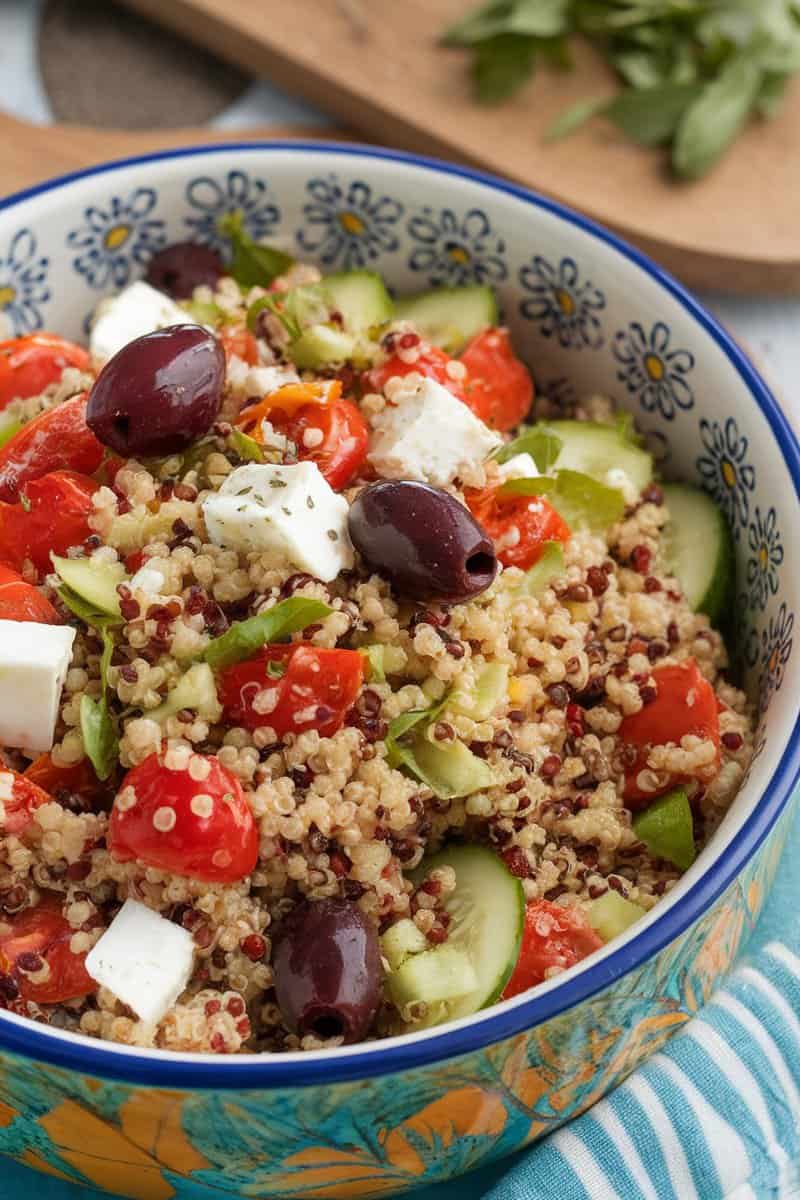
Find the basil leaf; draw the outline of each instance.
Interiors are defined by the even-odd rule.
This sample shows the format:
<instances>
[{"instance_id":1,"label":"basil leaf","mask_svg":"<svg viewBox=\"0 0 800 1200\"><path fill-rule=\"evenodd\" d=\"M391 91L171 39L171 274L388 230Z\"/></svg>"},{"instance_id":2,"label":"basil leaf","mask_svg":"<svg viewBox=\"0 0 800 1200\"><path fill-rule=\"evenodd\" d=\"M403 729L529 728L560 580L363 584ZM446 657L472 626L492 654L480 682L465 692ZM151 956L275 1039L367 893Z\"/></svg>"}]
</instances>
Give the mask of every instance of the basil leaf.
<instances>
[{"instance_id":1,"label":"basil leaf","mask_svg":"<svg viewBox=\"0 0 800 1200\"><path fill-rule=\"evenodd\" d=\"M63 603L73 614L90 626L102 632L112 627L117 626L123 623L123 618L111 615L107 612L96 609L86 600L67 586L63 584L56 590Z\"/></svg>"},{"instance_id":2,"label":"basil leaf","mask_svg":"<svg viewBox=\"0 0 800 1200\"><path fill-rule=\"evenodd\" d=\"M603 531L620 520L624 513L625 504L622 494L616 489L603 484L580 472L565 469L559 471L555 477L540 477L533 479L517 479L508 481L501 487L500 494L509 496L544 495L565 520L572 530L583 527L595 531Z\"/></svg>"},{"instance_id":3,"label":"basil leaf","mask_svg":"<svg viewBox=\"0 0 800 1200\"><path fill-rule=\"evenodd\" d=\"M536 39L512 34L504 34L480 44L477 48L472 68L472 73L478 100L483 103L496 103L508 98L531 77L535 66L536 50Z\"/></svg>"},{"instance_id":4,"label":"basil leaf","mask_svg":"<svg viewBox=\"0 0 800 1200\"><path fill-rule=\"evenodd\" d=\"M749 57L742 55L731 60L715 79L704 87L700 95L686 111L678 127L672 153L673 168L684 179L698 179L714 165L729 147L742 128L755 102L762 80L762 71Z\"/></svg>"},{"instance_id":5,"label":"basil leaf","mask_svg":"<svg viewBox=\"0 0 800 1200\"><path fill-rule=\"evenodd\" d=\"M514 0L492 0L489 3L447 29L440 39L442 45L451 47L470 46L487 40L508 31L508 23L514 8Z\"/></svg>"},{"instance_id":6,"label":"basil leaf","mask_svg":"<svg viewBox=\"0 0 800 1200\"><path fill-rule=\"evenodd\" d=\"M550 142L559 140L572 134L590 119L603 109L606 102L598 99L581 100L568 109L552 122L545 132L544 140Z\"/></svg>"},{"instance_id":7,"label":"basil leaf","mask_svg":"<svg viewBox=\"0 0 800 1200\"><path fill-rule=\"evenodd\" d=\"M624 90L599 111L628 137L639 144L650 147L661 145L672 138L685 112L698 98L702 90L698 85L666 83L654 87Z\"/></svg>"},{"instance_id":8,"label":"basil leaf","mask_svg":"<svg viewBox=\"0 0 800 1200\"><path fill-rule=\"evenodd\" d=\"M231 241L232 257L227 272L243 287L266 286L289 269L294 261L291 256L275 248L263 245L254 241L245 231L241 211L237 210L223 215L217 222L218 231Z\"/></svg>"},{"instance_id":9,"label":"basil leaf","mask_svg":"<svg viewBox=\"0 0 800 1200\"><path fill-rule=\"evenodd\" d=\"M551 469L560 455L563 445L562 439L542 426L537 426L526 430L517 437L497 450L493 456L501 465L518 454L527 453L532 457L538 470L545 473Z\"/></svg>"},{"instance_id":10,"label":"basil leaf","mask_svg":"<svg viewBox=\"0 0 800 1200\"><path fill-rule=\"evenodd\" d=\"M254 439L235 427L227 438L230 447L242 461L262 463L264 459L264 454L261 445Z\"/></svg>"},{"instance_id":11,"label":"basil leaf","mask_svg":"<svg viewBox=\"0 0 800 1200\"><path fill-rule=\"evenodd\" d=\"M119 744L114 724L109 711L107 695L108 685L108 671L114 647L114 639L107 628L101 628L101 634L104 646L100 662L101 695L97 701L85 694L81 697L80 712L80 726L85 750L99 779L104 780L109 777L119 757Z\"/></svg>"},{"instance_id":12,"label":"basil leaf","mask_svg":"<svg viewBox=\"0 0 800 1200\"><path fill-rule=\"evenodd\" d=\"M782 106L790 76L789 74L769 73L764 76L755 106L758 113L763 119L770 119L776 116Z\"/></svg>"},{"instance_id":13,"label":"basil leaf","mask_svg":"<svg viewBox=\"0 0 800 1200\"><path fill-rule=\"evenodd\" d=\"M203 653L203 658L216 670L249 658L264 645L282 640L329 615L332 610L328 605L314 599L301 597L292 597L277 604L266 612L236 623L224 634L210 642Z\"/></svg>"}]
</instances>

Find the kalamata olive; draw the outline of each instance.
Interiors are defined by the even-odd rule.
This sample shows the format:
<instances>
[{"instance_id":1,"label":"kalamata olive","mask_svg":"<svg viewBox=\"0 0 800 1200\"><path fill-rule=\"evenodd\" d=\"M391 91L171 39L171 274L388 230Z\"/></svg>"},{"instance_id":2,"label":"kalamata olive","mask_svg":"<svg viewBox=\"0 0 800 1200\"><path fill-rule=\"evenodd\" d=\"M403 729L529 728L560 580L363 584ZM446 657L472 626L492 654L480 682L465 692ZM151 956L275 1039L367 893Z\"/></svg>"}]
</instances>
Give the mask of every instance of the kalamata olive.
<instances>
[{"instance_id":1,"label":"kalamata olive","mask_svg":"<svg viewBox=\"0 0 800 1200\"><path fill-rule=\"evenodd\" d=\"M167 246L153 256L148 265L145 278L150 285L176 299L186 299L191 297L196 286L205 285L214 288L225 268L220 255L212 247L192 242L181 242Z\"/></svg>"},{"instance_id":2,"label":"kalamata olive","mask_svg":"<svg viewBox=\"0 0 800 1200\"><path fill-rule=\"evenodd\" d=\"M349 529L352 542L368 566L388 579L397 591L415 599L438 599L451 602L462 602L479 594L490 586L497 572L497 562L492 540L466 508L447 492L422 483L408 480L388 480L369 485L360 492L349 511Z\"/></svg>"},{"instance_id":3,"label":"kalamata olive","mask_svg":"<svg viewBox=\"0 0 800 1200\"><path fill-rule=\"evenodd\" d=\"M127 456L160 456L175 453L206 433L213 424L219 411L225 375L225 357L221 345L213 335L198 325L173 326L144 335L125 345L102 369L90 391L86 413L87 423L98 439L118 453Z\"/></svg>"},{"instance_id":4,"label":"kalamata olive","mask_svg":"<svg viewBox=\"0 0 800 1200\"><path fill-rule=\"evenodd\" d=\"M333 898L314 901L301 901L281 924L274 941L272 962L275 993L286 1024L301 1035L314 1034L321 1038L342 1037L346 1043L358 1042L365 1037L375 1016L381 997L381 963L377 931L354 902Z\"/></svg>"}]
</instances>

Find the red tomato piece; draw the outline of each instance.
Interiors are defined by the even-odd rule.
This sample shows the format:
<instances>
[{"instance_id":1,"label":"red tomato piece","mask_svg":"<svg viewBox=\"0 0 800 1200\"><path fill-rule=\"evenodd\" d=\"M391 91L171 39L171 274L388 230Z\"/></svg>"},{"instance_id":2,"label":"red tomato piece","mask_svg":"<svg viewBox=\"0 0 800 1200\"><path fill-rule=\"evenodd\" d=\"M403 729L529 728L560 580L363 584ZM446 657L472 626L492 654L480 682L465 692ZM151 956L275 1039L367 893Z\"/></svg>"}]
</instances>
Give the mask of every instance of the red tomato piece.
<instances>
[{"instance_id":1,"label":"red tomato piece","mask_svg":"<svg viewBox=\"0 0 800 1200\"><path fill-rule=\"evenodd\" d=\"M14 771L10 768L0 765L0 834L19 836L30 824L34 810L43 804L52 800L52 796L36 780L32 780Z\"/></svg>"},{"instance_id":2,"label":"red tomato piece","mask_svg":"<svg viewBox=\"0 0 800 1200\"><path fill-rule=\"evenodd\" d=\"M381 393L387 381L394 376L406 376L414 371L439 382L460 400L466 401L465 382L465 373L456 366L452 375L447 368L456 361L439 348L431 346L421 353L414 362L405 362L396 354L390 356L382 363L363 373L361 377L361 389L363 393L372 392Z\"/></svg>"},{"instance_id":3,"label":"red tomato piece","mask_svg":"<svg viewBox=\"0 0 800 1200\"><path fill-rule=\"evenodd\" d=\"M526 908L525 922L520 952L516 967L502 995L503 1000L513 997L543 982L551 968L568 969L604 945L603 941L593 929L580 909L573 907L568 908L552 902L542 900L529 903Z\"/></svg>"},{"instance_id":4,"label":"red tomato piece","mask_svg":"<svg viewBox=\"0 0 800 1200\"><path fill-rule=\"evenodd\" d=\"M491 428L504 432L511 430L522 422L530 410L534 396L533 380L526 366L514 353L508 332L505 328L490 328L477 335L467 346L460 358L468 373L464 399L475 414Z\"/></svg>"},{"instance_id":5,"label":"red tomato piece","mask_svg":"<svg viewBox=\"0 0 800 1200\"><path fill-rule=\"evenodd\" d=\"M61 618L46 597L34 586L28 583L15 571L0 563L0 620L29 621L50 624L61 624Z\"/></svg>"},{"instance_id":6,"label":"red tomato piece","mask_svg":"<svg viewBox=\"0 0 800 1200\"><path fill-rule=\"evenodd\" d=\"M90 475L99 467L104 453L103 447L85 423L86 393L74 397L40 415L22 427L0 450L0 501L16 502L23 484L60 469L71 470Z\"/></svg>"},{"instance_id":7,"label":"red tomato piece","mask_svg":"<svg viewBox=\"0 0 800 1200\"><path fill-rule=\"evenodd\" d=\"M0 974L8 975L18 987L21 999L42 1004L53 1004L84 997L96 991L98 985L85 969L86 953L74 954L70 948L70 940L76 931L63 916L61 898L51 893L44 896L38 905L6 919L0 919ZM45 963L49 971L46 978L38 979L38 974L44 971Z\"/></svg>"},{"instance_id":8,"label":"red tomato piece","mask_svg":"<svg viewBox=\"0 0 800 1200\"><path fill-rule=\"evenodd\" d=\"M65 367L71 366L85 372L89 366L89 358L86 349L53 334L42 332L0 342L0 411L16 398L26 398L38 395L51 384L59 380Z\"/></svg>"},{"instance_id":9,"label":"red tomato piece","mask_svg":"<svg viewBox=\"0 0 800 1200\"><path fill-rule=\"evenodd\" d=\"M363 657L358 651L320 648L304 643L264 646L254 657L225 669L220 676L219 689L226 716L231 722L252 729L270 725L279 736L315 728L322 736L330 736L342 726L346 714L357 698L363 679Z\"/></svg>"},{"instance_id":10,"label":"red tomato piece","mask_svg":"<svg viewBox=\"0 0 800 1200\"><path fill-rule=\"evenodd\" d=\"M20 571L26 559L30 559L41 576L52 569L50 552L63 556L71 546L81 545L91 533L88 520L92 510L92 497L98 486L94 480L70 471L57 471L24 485L21 504L0 503L0 559Z\"/></svg>"},{"instance_id":11,"label":"red tomato piece","mask_svg":"<svg viewBox=\"0 0 800 1200\"><path fill-rule=\"evenodd\" d=\"M234 882L251 874L257 862L259 837L252 811L237 778L215 758L194 754L189 761L193 768L175 769L166 765L163 753L154 753L127 773L114 803L107 838L112 855L119 861L136 860L156 869L209 882ZM205 764L209 771L202 779L193 777L205 772Z\"/></svg>"},{"instance_id":12,"label":"red tomato piece","mask_svg":"<svg viewBox=\"0 0 800 1200\"><path fill-rule=\"evenodd\" d=\"M281 411L276 409L270 418L275 428L286 435L297 447L299 459L315 462L333 490L341 490L357 475L366 457L369 439L368 427L358 408L350 400L338 399L329 404L304 406L285 422L281 418Z\"/></svg>"},{"instance_id":13,"label":"red tomato piece","mask_svg":"<svg viewBox=\"0 0 800 1200\"><path fill-rule=\"evenodd\" d=\"M62 793L69 793L94 801L108 792L108 784L99 781L89 759L85 758L76 764L62 765L54 763L49 753L45 753L31 763L24 772L24 779L46 791L53 798L58 799Z\"/></svg>"},{"instance_id":14,"label":"red tomato piece","mask_svg":"<svg viewBox=\"0 0 800 1200\"><path fill-rule=\"evenodd\" d=\"M222 328L218 334L228 361L234 355L251 365L257 365L259 356L256 338L246 327L227 326Z\"/></svg>"},{"instance_id":15,"label":"red tomato piece","mask_svg":"<svg viewBox=\"0 0 800 1200\"><path fill-rule=\"evenodd\" d=\"M626 772L624 796L632 808L642 807L641 801L651 801L688 777L674 775L658 793L644 791L638 786L637 776L646 766L649 747L658 745L679 744L683 736L692 735L713 741L717 750L717 768L719 764L720 735L718 706L713 686L702 676L694 659L688 659L681 663L654 668L652 675L658 693L655 700L643 707L638 713L625 717L620 725L619 734L624 743L639 749L638 757Z\"/></svg>"},{"instance_id":16,"label":"red tomato piece","mask_svg":"<svg viewBox=\"0 0 800 1200\"><path fill-rule=\"evenodd\" d=\"M560 515L543 496L502 496L498 487L466 492L466 500L471 512L494 542L498 558L504 566L526 570L537 562L543 551L545 544L550 541L567 542L571 536L569 527Z\"/></svg>"}]
</instances>

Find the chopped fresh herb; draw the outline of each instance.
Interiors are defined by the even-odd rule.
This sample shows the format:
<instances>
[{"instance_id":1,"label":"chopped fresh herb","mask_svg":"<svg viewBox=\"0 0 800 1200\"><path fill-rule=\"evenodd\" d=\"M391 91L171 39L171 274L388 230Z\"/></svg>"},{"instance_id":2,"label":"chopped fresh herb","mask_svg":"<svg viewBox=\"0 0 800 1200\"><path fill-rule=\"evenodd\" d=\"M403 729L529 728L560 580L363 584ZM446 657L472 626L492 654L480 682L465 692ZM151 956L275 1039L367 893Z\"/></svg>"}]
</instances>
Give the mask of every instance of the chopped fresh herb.
<instances>
[{"instance_id":1,"label":"chopped fresh herb","mask_svg":"<svg viewBox=\"0 0 800 1200\"><path fill-rule=\"evenodd\" d=\"M293 260L289 255L275 248L260 244L252 239L245 230L242 214L239 210L225 214L217 221L218 232L230 240L232 255L228 269L229 273L242 287L267 286L277 277L283 274L291 267Z\"/></svg>"},{"instance_id":2,"label":"chopped fresh herb","mask_svg":"<svg viewBox=\"0 0 800 1200\"><path fill-rule=\"evenodd\" d=\"M90 626L102 632L110 628L123 623L123 617L112 615L95 607L88 601L68 587L63 584L57 589L57 593L67 608L76 616Z\"/></svg>"},{"instance_id":3,"label":"chopped fresh herb","mask_svg":"<svg viewBox=\"0 0 800 1200\"><path fill-rule=\"evenodd\" d=\"M264 455L261 445L254 439L235 427L228 437L229 446L243 462L256 462L260 463L264 461Z\"/></svg>"},{"instance_id":4,"label":"chopped fresh herb","mask_svg":"<svg viewBox=\"0 0 800 1200\"><path fill-rule=\"evenodd\" d=\"M550 140L571 134L592 116L603 116L634 141L649 147L668 146L674 174L686 179L698 179L714 166L753 115L766 119L777 113L789 78L800 70L800 3L794 0L492 0L444 33L443 45L469 48L473 56L471 68L478 100L499 103L532 78L539 58L562 67L569 64L568 47L571 35L587 37L615 71L624 89L610 100L587 97L558 118L545 136Z\"/></svg>"},{"instance_id":5,"label":"chopped fresh herb","mask_svg":"<svg viewBox=\"0 0 800 1200\"><path fill-rule=\"evenodd\" d=\"M279 679L283 677L286 672L286 663L278 660L269 660L266 665L266 674L271 679Z\"/></svg>"},{"instance_id":6,"label":"chopped fresh herb","mask_svg":"<svg viewBox=\"0 0 800 1200\"><path fill-rule=\"evenodd\" d=\"M216 670L251 657L265 644L286 640L293 633L326 617L333 610L327 605L314 599L302 597L292 597L280 602L266 612L236 623L228 631L209 643L203 654L204 659Z\"/></svg>"},{"instance_id":7,"label":"chopped fresh herb","mask_svg":"<svg viewBox=\"0 0 800 1200\"><path fill-rule=\"evenodd\" d=\"M107 694L108 686L108 672L114 648L114 639L108 628L99 626L104 645L100 663L101 696L97 701L85 694L81 697L80 712L80 727L85 750L99 779L104 780L109 777L119 756L119 744L114 724L109 711Z\"/></svg>"},{"instance_id":8,"label":"chopped fresh herb","mask_svg":"<svg viewBox=\"0 0 800 1200\"><path fill-rule=\"evenodd\" d=\"M539 472L546 473L552 468L557 460L564 443L557 435L542 427L533 427L520 433L515 439L501 447L493 456L501 465L518 454L527 453L532 457Z\"/></svg>"}]
</instances>

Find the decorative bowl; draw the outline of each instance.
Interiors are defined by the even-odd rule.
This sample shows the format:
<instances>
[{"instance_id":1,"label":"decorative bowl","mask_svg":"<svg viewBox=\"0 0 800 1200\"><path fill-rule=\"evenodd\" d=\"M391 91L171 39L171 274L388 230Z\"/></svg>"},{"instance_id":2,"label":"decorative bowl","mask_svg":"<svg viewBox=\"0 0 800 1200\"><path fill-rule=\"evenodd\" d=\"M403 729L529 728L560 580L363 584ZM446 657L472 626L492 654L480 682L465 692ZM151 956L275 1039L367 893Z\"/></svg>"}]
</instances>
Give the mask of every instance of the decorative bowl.
<instances>
[{"instance_id":1,"label":"decorative bowl","mask_svg":"<svg viewBox=\"0 0 800 1200\"><path fill-rule=\"evenodd\" d=\"M772 880L789 822L800 766L798 707L800 651L793 651L795 613L800 599L800 562L792 528L798 512L800 449L764 382L724 331L675 281L606 231L547 200L475 171L388 151L326 144L261 144L197 148L117 162L42 185L0 203L0 320L19 333L46 327L79 339L96 301L141 274L149 255L168 242L190 237L213 243L220 214L239 208L251 235L274 237L327 269L376 268L400 291L479 280L494 286L517 345L532 366L541 394L606 392L633 413L665 472L700 484L714 496L730 523L738 556L737 600L731 617L745 677L759 708L757 752L747 780L716 836L668 899L600 954L533 992L438 1030L324 1053L228 1058L134 1050L77 1037L0 1012L0 1152L53 1175L145 1200L229 1195L286 1198L384 1196L451 1177L547 1134L601 1097L691 1018L746 944Z\"/></svg>"}]
</instances>

